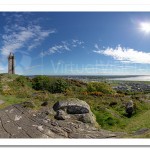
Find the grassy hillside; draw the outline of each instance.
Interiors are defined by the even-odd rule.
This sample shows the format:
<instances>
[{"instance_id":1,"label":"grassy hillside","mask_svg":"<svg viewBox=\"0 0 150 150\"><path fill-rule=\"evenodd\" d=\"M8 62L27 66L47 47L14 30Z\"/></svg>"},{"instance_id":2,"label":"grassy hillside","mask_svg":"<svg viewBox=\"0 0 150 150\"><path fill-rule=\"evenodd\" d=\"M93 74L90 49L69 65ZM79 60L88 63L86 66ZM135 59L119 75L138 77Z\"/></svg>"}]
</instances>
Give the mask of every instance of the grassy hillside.
<instances>
[{"instance_id":1,"label":"grassy hillside","mask_svg":"<svg viewBox=\"0 0 150 150\"><path fill-rule=\"evenodd\" d=\"M59 100L63 100L69 98L78 98L85 101L90 105L91 109L95 115L98 123L103 128L108 130L124 132L128 133L130 137L135 137L132 133L143 128L150 128L149 116L150 114L150 105L149 101L150 97L150 94L144 94L142 93L134 95L130 95L130 92L125 94L124 93L120 94L115 91L110 83L103 82L99 82L85 83L81 81L58 78L43 76L38 76L32 79L22 76L16 75L0 74L0 100L4 101L4 103L0 105L0 109L10 105L27 101L33 103L33 109L36 110L42 109L41 104L46 101L48 102L48 107L52 107L55 102ZM126 114L125 107L126 103L131 100L134 102L135 110L132 116L129 119ZM139 137L150 137L149 133L146 134Z\"/></svg>"}]
</instances>

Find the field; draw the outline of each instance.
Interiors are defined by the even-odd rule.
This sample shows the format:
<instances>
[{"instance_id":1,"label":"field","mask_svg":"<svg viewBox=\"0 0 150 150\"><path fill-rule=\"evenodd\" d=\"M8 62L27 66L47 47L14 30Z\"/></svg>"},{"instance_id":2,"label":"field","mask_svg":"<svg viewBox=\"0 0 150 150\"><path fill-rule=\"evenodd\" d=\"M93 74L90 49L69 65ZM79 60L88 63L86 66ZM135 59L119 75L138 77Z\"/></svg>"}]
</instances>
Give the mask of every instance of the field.
<instances>
[{"instance_id":1,"label":"field","mask_svg":"<svg viewBox=\"0 0 150 150\"><path fill-rule=\"evenodd\" d=\"M1 109L14 104L19 103L27 102L31 102L32 106L27 106L31 109L38 111L38 110L42 109L41 104L44 102L48 102L48 106L51 107L53 106L55 102L69 98L77 98L85 101L90 105L91 109L95 116L100 128L108 130L115 132L123 132L125 133L124 137L137 138L146 138L150 137L150 122L149 118L150 114L150 95L149 91L144 90L150 83L148 82L122 82L124 81L112 82L103 81L97 82L85 82L75 79L68 79L59 77L37 76L33 78L16 75L0 74L0 100L4 102L0 106ZM126 110L126 104L132 100L134 105L134 109L131 116L129 117ZM120 83L122 88L124 86L128 88L123 88L119 89L115 87L120 87Z\"/></svg>"}]
</instances>

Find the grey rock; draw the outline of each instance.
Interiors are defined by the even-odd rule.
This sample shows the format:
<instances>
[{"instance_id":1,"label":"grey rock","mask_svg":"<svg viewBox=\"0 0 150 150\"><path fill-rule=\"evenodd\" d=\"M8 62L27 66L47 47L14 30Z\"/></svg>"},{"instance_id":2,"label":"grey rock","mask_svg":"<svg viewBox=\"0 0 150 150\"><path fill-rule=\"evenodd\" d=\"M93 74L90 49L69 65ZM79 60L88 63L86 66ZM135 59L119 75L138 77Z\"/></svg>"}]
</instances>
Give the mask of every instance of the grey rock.
<instances>
[{"instance_id":1,"label":"grey rock","mask_svg":"<svg viewBox=\"0 0 150 150\"><path fill-rule=\"evenodd\" d=\"M96 122L95 118L92 113L87 113L85 114L77 114L75 115L78 121L80 121L84 123L86 123L95 124Z\"/></svg>"},{"instance_id":2,"label":"grey rock","mask_svg":"<svg viewBox=\"0 0 150 150\"><path fill-rule=\"evenodd\" d=\"M141 129L136 131L133 135L140 135L144 134L150 130L147 128L143 128Z\"/></svg>"},{"instance_id":3,"label":"grey rock","mask_svg":"<svg viewBox=\"0 0 150 150\"><path fill-rule=\"evenodd\" d=\"M43 111L41 112L36 115L37 117L44 118L48 115L49 115L49 112L47 111Z\"/></svg>"},{"instance_id":4,"label":"grey rock","mask_svg":"<svg viewBox=\"0 0 150 150\"><path fill-rule=\"evenodd\" d=\"M55 116L55 119L59 120L63 120L71 118L65 113L66 112L62 110L58 110Z\"/></svg>"},{"instance_id":5,"label":"grey rock","mask_svg":"<svg viewBox=\"0 0 150 150\"><path fill-rule=\"evenodd\" d=\"M42 103L41 106L47 106L48 104L48 102L46 101Z\"/></svg>"},{"instance_id":6,"label":"grey rock","mask_svg":"<svg viewBox=\"0 0 150 150\"><path fill-rule=\"evenodd\" d=\"M60 109L65 110L70 114L81 114L88 113L90 108L88 104L85 102L78 99L69 99L65 101L58 101L58 102L54 104L53 109L56 111Z\"/></svg>"},{"instance_id":7,"label":"grey rock","mask_svg":"<svg viewBox=\"0 0 150 150\"><path fill-rule=\"evenodd\" d=\"M31 102L23 102L22 105L23 107L28 108L34 108L35 107L33 103Z\"/></svg>"},{"instance_id":8,"label":"grey rock","mask_svg":"<svg viewBox=\"0 0 150 150\"><path fill-rule=\"evenodd\" d=\"M61 109L57 110L58 115L60 120L58 120L54 119L54 115L51 119L47 118L47 114L45 108L44 110L34 111L34 117L33 114L33 110L27 107L25 107L21 104L17 104L8 107L2 110L0 110L0 138L115 138L119 137L119 134L100 129L96 128L94 124L88 123L91 121L90 114L92 118L93 117L89 108L89 113L79 114L67 114L67 112ZM61 119L66 119L64 120Z\"/></svg>"},{"instance_id":9,"label":"grey rock","mask_svg":"<svg viewBox=\"0 0 150 150\"><path fill-rule=\"evenodd\" d=\"M80 121L84 123L88 123L95 124L97 126L96 120L94 115L93 114L90 109L90 106L84 101L77 99L69 99L65 101L60 101L54 104L53 109L58 113L55 115L55 119L59 120L63 120L67 119L72 120L76 120Z\"/></svg>"},{"instance_id":10,"label":"grey rock","mask_svg":"<svg viewBox=\"0 0 150 150\"><path fill-rule=\"evenodd\" d=\"M67 113L70 114L82 114L89 113L89 110L85 107L81 106L83 107L74 105L72 106L68 106L67 109Z\"/></svg>"},{"instance_id":11,"label":"grey rock","mask_svg":"<svg viewBox=\"0 0 150 150\"><path fill-rule=\"evenodd\" d=\"M128 117L131 117L134 111L134 104L132 100L131 99L128 103L127 101L126 108L126 112Z\"/></svg>"}]
</instances>

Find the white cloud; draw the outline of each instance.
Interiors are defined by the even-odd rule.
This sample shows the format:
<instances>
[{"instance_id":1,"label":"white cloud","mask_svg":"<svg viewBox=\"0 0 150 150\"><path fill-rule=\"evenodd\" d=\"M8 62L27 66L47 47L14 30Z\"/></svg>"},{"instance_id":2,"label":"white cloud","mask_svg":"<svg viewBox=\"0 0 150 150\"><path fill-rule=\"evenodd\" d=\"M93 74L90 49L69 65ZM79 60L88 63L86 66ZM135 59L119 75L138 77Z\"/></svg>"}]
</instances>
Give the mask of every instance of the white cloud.
<instances>
[{"instance_id":1,"label":"white cloud","mask_svg":"<svg viewBox=\"0 0 150 150\"><path fill-rule=\"evenodd\" d=\"M84 43L83 41L76 40L78 39L73 39L72 42L72 46L75 47L85 44Z\"/></svg>"},{"instance_id":2,"label":"white cloud","mask_svg":"<svg viewBox=\"0 0 150 150\"><path fill-rule=\"evenodd\" d=\"M33 42L28 46L28 50L31 50L41 44L42 41L51 34L55 33L57 31L55 30L42 30L40 26L36 26L36 28L37 29L33 30L34 35Z\"/></svg>"},{"instance_id":3,"label":"white cloud","mask_svg":"<svg viewBox=\"0 0 150 150\"><path fill-rule=\"evenodd\" d=\"M29 15L32 15L29 13L15 13L8 15L9 14L4 14L5 24L7 24L3 27L4 29L4 33L2 36L2 47L0 47L2 56L6 56L11 52L21 51L21 48L26 48L27 50L31 50L35 48L41 44L41 42L51 34L52 34L56 32L53 28L52 30L48 29L43 29L39 24L38 26L38 22L34 23L36 19L32 21L30 20L29 19Z\"/></svg>"},{"instance_id":4,"label":"white cloud","mask_svg":"<svg viewBox=\"0 0 150 150\"><path fill-rule=\"evenodd\" d=\"M83 46L84 42L77 40L72 40L70 41L62 41L60 44L56 45L53 46L48 49L47 51L41 52L40 56L44 56L49 55L56 53L61 53L65 51L71 51L71 49L81 46L79 47L83 48Z\"/></svg>"},{"instance_id":5,"label":"white cloud","mask_svg":"<svg viewBox=\"0 0 150 150\"><path fill-rule=\"evenodd\" d=\"M93 46L97 49L99 49L99 48L98 44L96 44Z\"/></svg>"},{"instance_id":6,"label":"white cloud","mask_svg":"<svg viewBox=\"0 0 150 150\"><path fill-rule=\"evenodd\" d=\"M5 29L6 31L4 35L2 37L3 41L3 45L1 49L1 53L6 56L11 52L15 52L20 49L24 47L27 47L28 50L30 50L36 47L41 44L42 41L51 34L56 32L54 31L56 30L43 30L40 26L36 25L31 25L27 27L23 27L19 26L17 28L18 30L15 29L14 31L10 28L9 30Z\"/></svg>"},{"instance_id":7,"label":"white cloud","mask_svg":"<svg viewBox=\"0 0 150 150\"><path fill-rule=\"evenodd\" d=\"M57 53L62 53L64 51L68 51L71 49L66 45L68 44L62 43L61 44L53 46L52 47L48 49L48 51L43 52L39 55L43 56L52 54Z\"/></svg>"},{"instance_id":8,"label":"white cloud","mask_svg":"<svg viewBox=\"0 0 150 150\"><path fill-rule=\"evenodd\" d=\"M51 54L58 52L61 53L61 50L68 50L68 48L66 49L67 48L63 45L56 45L54 46L48 49L50 50L48 52Z\"/></svg>"},{"instance_id":9,"label":"white cloud","mask_svg":"<svg viewBox=\"0 0 150 150\"><path fill-rule=\"evenodd\" d=\"M150 53L148 53L141 51L135 50L131 48L128 48L122 47L119 45L115 48L107 47L106 49L102 50L97 46L99 45L95 45L96 50L92 51L99 54L103 54L104 55L113 57L114 59L125 63L137 63L146 64L150 64Z\"/></svg>"}]
</instances>

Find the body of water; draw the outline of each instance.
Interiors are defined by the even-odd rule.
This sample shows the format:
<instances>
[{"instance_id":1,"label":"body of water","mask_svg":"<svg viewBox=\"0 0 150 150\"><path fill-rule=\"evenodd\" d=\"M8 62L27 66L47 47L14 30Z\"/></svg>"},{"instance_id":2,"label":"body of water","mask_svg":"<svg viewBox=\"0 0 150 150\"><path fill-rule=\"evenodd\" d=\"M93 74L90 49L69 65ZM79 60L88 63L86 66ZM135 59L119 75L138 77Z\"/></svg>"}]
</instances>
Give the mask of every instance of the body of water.
<instances>
[{"instance_id":1,"label":"body of water","mask_svg":"<svg viewBox=\"0 0 150 150\"><path fill-rule=\"evenodd\" d=\"M148 75L140 75L142 76L138 75L124 75L120 76L122 75L118 76L117 75L101 76L95 76L97 75L93 76L89 76L83 75L84 76L76 75L70 75L60 76L56 75L54 76L49 76L51 77L61 77L69 79L75 79L89 82L91 81L95 81L108 80L112 80L127 81L150 81L150 76ZM37 77L36 76L36 75L34 76L27 76L31 78ZM50 75L46 75L48 76Z\"/></svg>"},{"instance_id":2,"label":"body of water","mask_svg":"<svg viewBox=\"0 0 150 150\"><path fill-rule=\"evenodd\" d=\"M119 77L114 78L116 77L112 78L109 78L109 80L116 80L129 81L150 81L150 76L135 76L133 77L121 77L117 78Z\"/></svg>"}]
</instances>

